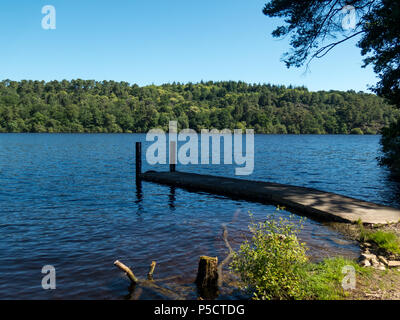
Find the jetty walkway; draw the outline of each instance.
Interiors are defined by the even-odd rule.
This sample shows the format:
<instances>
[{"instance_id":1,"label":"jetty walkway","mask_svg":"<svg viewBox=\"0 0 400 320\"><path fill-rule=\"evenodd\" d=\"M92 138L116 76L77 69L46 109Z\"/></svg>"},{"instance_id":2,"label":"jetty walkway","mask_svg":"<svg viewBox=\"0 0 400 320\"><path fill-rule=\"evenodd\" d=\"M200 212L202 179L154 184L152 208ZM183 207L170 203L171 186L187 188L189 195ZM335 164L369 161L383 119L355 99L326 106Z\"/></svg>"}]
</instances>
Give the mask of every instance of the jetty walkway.
<instances>
[{"instance_id":1,"label":"jetty walkway","mask_svg":"<svg viewBox=\"0 0 400 320\"><path fill-rule=\"evenodd\" d=\"M376 224L383 224L400 222L400 210L394 208L360 200L333 193L318 190L310 188L266 182L243 180L244 179L231 178L174 171L170 172L163 172L149 171L145 173L139 173L137 178L147 181L172 186L181 187L193 191L200 191L232 197L238 199L278 205L282 206L297 213L314 217L324 221L357 222L360 218L363 223Z\"/></svg>"}]
</instances>

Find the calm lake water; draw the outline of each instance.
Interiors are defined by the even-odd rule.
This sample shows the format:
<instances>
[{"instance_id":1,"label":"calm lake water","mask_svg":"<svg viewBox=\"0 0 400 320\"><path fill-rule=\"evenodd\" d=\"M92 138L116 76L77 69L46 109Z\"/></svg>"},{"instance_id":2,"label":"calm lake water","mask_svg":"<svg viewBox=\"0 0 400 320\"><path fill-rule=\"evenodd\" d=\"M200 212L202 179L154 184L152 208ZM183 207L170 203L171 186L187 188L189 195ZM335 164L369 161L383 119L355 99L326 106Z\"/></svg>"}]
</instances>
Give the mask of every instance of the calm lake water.
<instances>
[{"instance_id":1,"label":"calm lake water","mask_svg":"<svg viewBox=\"0 0 400 320\"><path fill-rule=\"evenodd\" d=\"M144 182L139 190L135 184L134 143L145 139L144 135L128 134L124 135L38 134L0 134L0 299L122 299L140 296L138 290L130 292L128 280L112 263L117 259L132 267L137 276L144 277L152 260L157 260L155 278L178 277L161 284L187 298L196 299L196 292L193 286L199 255L218 256L221 261L227 254L222 237L222 224L228 224L229 240L235 249L248 233L249 210L258 221L274 213L274 207L202 193L195 193ZM399 187L389 179L388 172L377 165L376 158L379 152L379 136L256 135L255 173L245 179L262 180L317 188L387 205L399 207ZM308 244L310 256L317 260L326 256L341 255L354 258L358 253L357 246L322 224L307 219L300 237ZM178 170L229 176L234 176L234 167L230 166L178 166ZM44 265L52 265L56 268L57 290L43 290L41 286L42 277L41 270ZM143 290L140 299L165 298L153 290ZM219 298L237 298L236 293L224 287ZM151 167L144 162L144 169L168 169L165 167ZM288 216L289 212L279 211L277 216ZM144 148L151 143L144 143Z\"/></svg>"}]
</instances>

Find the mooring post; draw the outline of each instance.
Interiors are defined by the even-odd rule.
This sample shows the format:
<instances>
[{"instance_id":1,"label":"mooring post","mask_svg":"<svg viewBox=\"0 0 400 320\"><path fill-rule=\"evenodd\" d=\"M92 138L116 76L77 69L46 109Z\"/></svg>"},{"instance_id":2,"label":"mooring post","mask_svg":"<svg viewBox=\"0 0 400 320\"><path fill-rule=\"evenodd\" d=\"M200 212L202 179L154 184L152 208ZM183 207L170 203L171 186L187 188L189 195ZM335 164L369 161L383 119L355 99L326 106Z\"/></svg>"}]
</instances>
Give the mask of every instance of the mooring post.
<instances>
[{"instance_id":1,"label":"mooring post","mask_svg":"<svg viewBox=\"0 0 400 320\"><path fill-rule=\"evenodd\" d=\"M136 156L135 154L136 160L136 178L137 180L140 179L140 176L142 172L142 143L140 142L136 142Z\"/></svg>"},{"instance_id":2,"label":"mooring post","mask_svg":"<svg viewBox=\"0 0 400 320\"><path fill-rule=\"evenodd\" d=\"M175 172L176 170L176 143L175 141L171 141L170 144L170 172Z\"/></svg>"}]
</instances>

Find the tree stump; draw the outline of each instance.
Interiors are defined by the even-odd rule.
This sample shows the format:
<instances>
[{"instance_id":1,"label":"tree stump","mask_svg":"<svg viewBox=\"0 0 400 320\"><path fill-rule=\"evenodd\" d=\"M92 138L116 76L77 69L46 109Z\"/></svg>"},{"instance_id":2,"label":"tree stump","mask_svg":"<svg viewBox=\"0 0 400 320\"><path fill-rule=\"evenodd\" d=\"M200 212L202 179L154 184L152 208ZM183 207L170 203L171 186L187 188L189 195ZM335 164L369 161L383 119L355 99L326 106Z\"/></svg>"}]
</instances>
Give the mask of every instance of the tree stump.
<instances>
[{"instance_id":1,"label":"tree stump","mask_svg":"<svg viewBox=\"0 0 400 320\"><path fill-rule=\"evenodd\" d=\"M200 297L207 299L215 299L218 294L218 257L213 257L201 256L200 258L197 276L195 281L197 285L199 293L200 293Z\"/></svg>"}]
</instances>

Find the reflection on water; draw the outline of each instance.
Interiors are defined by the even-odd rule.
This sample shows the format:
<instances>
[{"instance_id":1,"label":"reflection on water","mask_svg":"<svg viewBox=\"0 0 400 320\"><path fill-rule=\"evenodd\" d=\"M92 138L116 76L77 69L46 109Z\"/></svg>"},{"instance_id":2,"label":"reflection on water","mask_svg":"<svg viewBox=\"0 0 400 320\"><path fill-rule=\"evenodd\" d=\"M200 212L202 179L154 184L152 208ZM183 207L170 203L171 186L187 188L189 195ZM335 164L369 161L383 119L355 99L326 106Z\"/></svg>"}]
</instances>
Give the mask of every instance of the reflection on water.
<instances>
[{"instance_id":1,"label":"reflection on water","mask_svg":"<svg viewBox=\"0 0 400 320\"><path fill-rule=\"evenodd\" d=\"M136 276L145 278L151 261L158 261L154 276L156 280L170 279L155 283L161 287L184 298L196 299L195 276L200 255L218 256L220 261L226 257L227 250L222 237L222 224L227 224L229 242L235 250L248 235L249 210L258 221L275 212L274 207L202 193L195 193L180 189L135 180L133 152L135 140L144 141L144 135L123 135L1 134L0 142L0 298L25 299L94 299L148 299L163 298L159 291L146 287L131 288L124 274L112 265L117 259L132 267ZM400 206L396 183L388 179L388 173L377 165L376 158L379 147L379 136L271 136L261 135L255 137L256 157L254 175L244 178L307 186L393 206ZM318 222L306 220L300 238L308 244L310 256L317 260L327 256L340 255L355 257L358 253L358 246ZM228 166L194 166L182 167L178 166L178 170L229 176L233 176L233 168ZM54 265L57 272L57 290L45 291L41 287L43 265ZM218 298L239 298L241 294L224 285ZM277 216L288 216L288 212L278 211ZM149 166L144 162L144 170L160 168Z\"/></svg>"},{"instance_id":2,"label":"reflection on water","mask_svg":"<svg viewBox=\"0 0 400 320\"><path fill-rule=\"evenodd\" d=\"M138 179L135 181L136 187L136 200L135 202L137 206L137 211L139 215L142 210L143 210L142 202L143 198L142 185L142 180Z\"/></svg>"},{"instance_id":3,"label":"reflection on water","mask_svg":"<svg viewBox=\"0 0 400 320\"><path fill-rule=\"evenodd\" d=\"M170 187L169 188L170 191L169 195L169 199L168 203L171 210L174 210L175 209L176 193L175 195L176 189L176 187L172 186Z\"/></svg>"}]
</instances>

